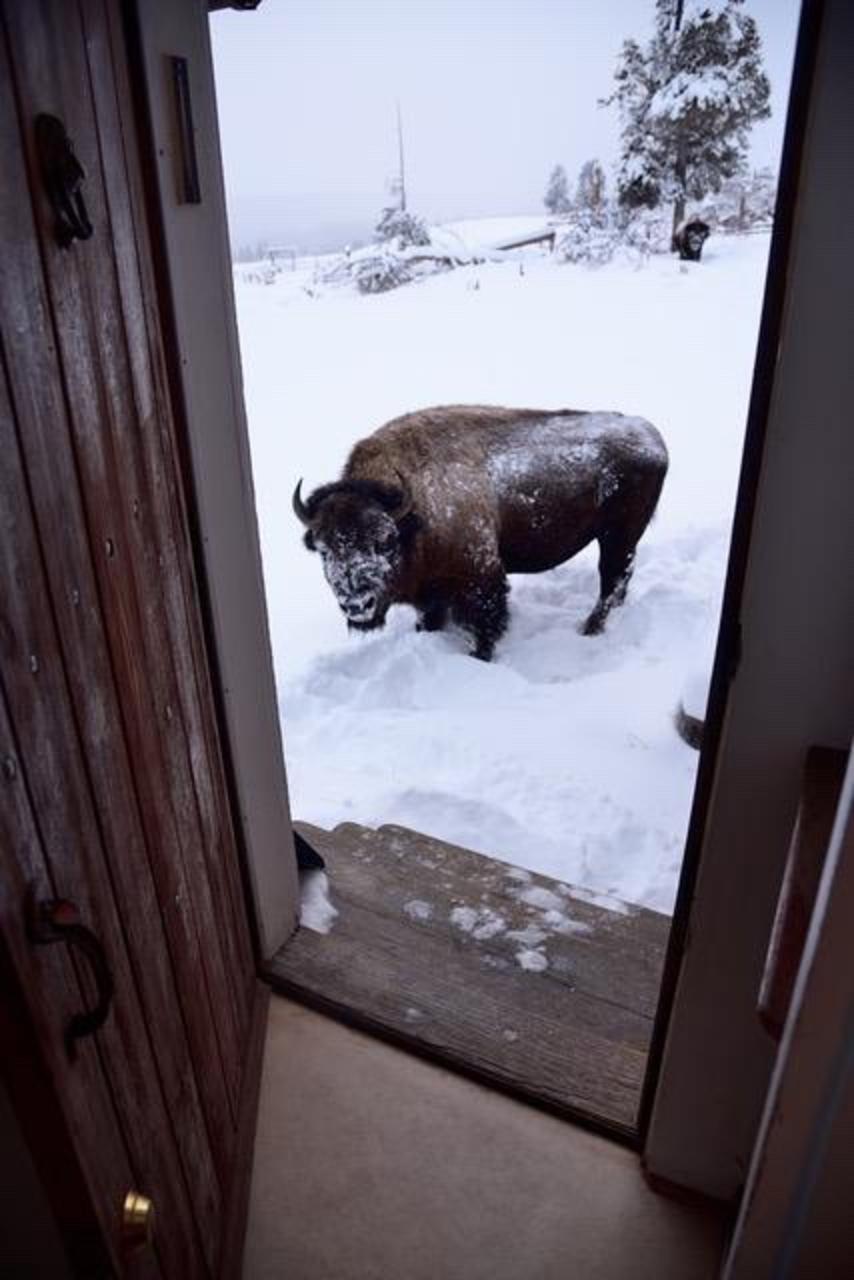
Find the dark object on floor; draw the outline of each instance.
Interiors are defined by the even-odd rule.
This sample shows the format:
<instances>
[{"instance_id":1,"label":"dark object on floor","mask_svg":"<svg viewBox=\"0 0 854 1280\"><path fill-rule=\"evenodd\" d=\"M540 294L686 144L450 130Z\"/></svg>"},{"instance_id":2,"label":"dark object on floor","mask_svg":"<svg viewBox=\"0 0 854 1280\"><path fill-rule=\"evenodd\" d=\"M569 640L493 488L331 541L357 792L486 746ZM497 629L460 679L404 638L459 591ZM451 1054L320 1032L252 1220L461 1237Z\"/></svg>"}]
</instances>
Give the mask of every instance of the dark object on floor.
<instances>
[{"instance_id":1,"label":"dark object on floor","mask_svg":"<svg viewBox=\"0 0 854 1280\"><path fill-rule=\"evenodd\" d=\"M673 249L678 252L681 260L694 261L700 261L705 242L711 232L708 224L702 220L695 218L681 224L676 230L673 237Z\"/></svg>"},{"instance_id":2,"label":"dark object on floor","mask_svg":"<svg viewBox=\"0 0 854 1280\"><path fill-rule=\"evenodd\" d=\"M327 935L302 928L269 963L266 974L276 988L327 1013L486 1082L623 1136L631 1134L636 1121L670 922L663 914L614 902L615 910L574 896L571 887L401 827L366 828L346 823L330 833L300 823L302 833L324 854L339 916Z\"/></svg>"},{"instance_id":3,"label":"dark object on floor","mask_svg":"<svg viewBox=\"0 0 854 1280\"><path fill-rule=\"evenodd\" d=\"M305 546L320 553L325 575L351 630L368 631L383 627L391 604L414 605L423 630L440 630L452 622L472 636L474 656L488 661L508 624L508 574L544 572L564 563L593 541L599 542L600 598L581 629L587 636L601 632L611 609L623 603L632 571L636 547L655 510L668 466L668 453L659 432L646 420L613 412L553 411L453 405L426 409L397 418L355 445L339 481L320 487L304 501L298 484L293 496L294 512L306 527Z\"/></svg>"},{"instance_id":4,"label":"dark object on floor","mask_svg":"<svg viewBox=\"0 0 854 1280\"><path fill-rule=\"evenodd\" d=\"M702 746L704 721L686 711L681 702L675 715L675 724L678 734L688 746L699 751Z\"/></svg>"},{"instance_id":5,"label":"dark object on floor","mask_svg":"<svg viewBox=\"0 0 854 1280\"><path fill-rule=\"evenodd\" d=\"M325 870L325 860L298 831L294 829L294 839L298 870Z\"/></svg>"}]
</instances>

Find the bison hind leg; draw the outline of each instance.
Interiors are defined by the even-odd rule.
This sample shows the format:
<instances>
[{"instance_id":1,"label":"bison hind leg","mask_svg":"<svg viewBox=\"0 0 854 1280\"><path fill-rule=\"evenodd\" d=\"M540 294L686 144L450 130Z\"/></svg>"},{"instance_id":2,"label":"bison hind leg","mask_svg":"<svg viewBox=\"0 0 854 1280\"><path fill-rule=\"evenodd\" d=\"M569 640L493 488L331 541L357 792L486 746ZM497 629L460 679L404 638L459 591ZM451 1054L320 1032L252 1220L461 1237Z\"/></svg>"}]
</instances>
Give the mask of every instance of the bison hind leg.
<instances>
[{"instance_id":1,"label":"bison hind leg","mask_svg":"<svg viewBox=\"0 0 854 1280\"><path fill-rule=\"evenodd\" d=\"M599 540L600 550L599 570L600 580L600 594L597 603L581 628L581 633L587 636L596 635L602 632L611 609L621 606L625 599L634 566L636 543L627 539L622 531L607 531Z\"/></svg>"},{"instance_id":2,"label":"bison hind leg","mask_svg":"<svg viewBox=\"0 0 854 1280\"><path fill-rule=\"evenodd\" d=\"M619 494L612 510L610 521L598 539L600 551L599 565L600 595L596 605L581 628L583 635L594 635L601 632L612 609L619 606L624 602L633 570L637 545L655 512L666 472L666 464L648 470L636 479L635 483Z\"/></svg>"},{"instance_id":3,"label":"bison hind leg","mask_svg":"<svg viewBox=\"0 0 854 1280\"><path fill-rule=\"evenodd\" d=\"M485 661L490 661L494 653L495 646L507 628L509 612L507 603L508 587L506 578L502 573L471 584L457 593L452 603L452 614L455 622L473 637L472 656Z\"/></svg>"},{"instance_id":4,"label":"bison hind leg","mask_svg":"<svg viewBox=\"0 0 854 1280\"><path fill-rule=\"evenodd\" d=\"M586 636L600 634L612 609L621 605L625 599L633 567L634 551L632 552L619 568L607 571L603 570L600 556L600 575L601 587L599 600L581 628L581 633Z\"/></svg>"}]
</instances>

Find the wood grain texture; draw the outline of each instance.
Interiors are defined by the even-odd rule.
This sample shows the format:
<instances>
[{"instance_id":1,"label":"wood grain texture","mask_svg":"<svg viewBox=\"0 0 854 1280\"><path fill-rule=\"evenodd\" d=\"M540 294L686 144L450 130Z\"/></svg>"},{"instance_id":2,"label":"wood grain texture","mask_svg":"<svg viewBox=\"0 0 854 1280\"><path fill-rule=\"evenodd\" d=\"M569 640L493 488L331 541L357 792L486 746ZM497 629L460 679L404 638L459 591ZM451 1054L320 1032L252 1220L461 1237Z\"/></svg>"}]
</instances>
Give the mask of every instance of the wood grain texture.
<instances>
[{"instance_id":1,"label":"wood grain texture","mask_svg":"<svg viewBox=\"0 0 854 1280\"><path fill-rule=\"evenodd\" d=\"M198 604L175 433L165 381L136 160L118 3L113 0L36 0L28 7L0 2L0 139L5 165L0 194L0 322L4 381L0 387L0 643L7 749L33 829L24 840L21 816L4 849L4 917L21 916L33 882L43 896L70 897L103 944L115 982L115 1000L107 1022L71 1070L57 1058L52 1084L71 1133L80 1138L80 1160L117 1272L130 1276L203 1277L218 1268L226 1200L231 1192L252 1005L254 969ZM86 174L84 191L95 234L65 251L57 247L33 143L33 119L44 110L63 119ZM59 1039L69 1013L92 1003L91 976L63 947L29 958L23 946L7 960L33 1007L38 1040ZM154 1247L131 1264L115 1257L120 1205L131 1186L153 1197L159 1215ZM88 1110L75 1088L80 1079L92 1082Z\"/></svg>"},{"instance_id":2,"label":"wood grain texture","mask_svg":"<svg viewBox=\"0 0 854 1280\"><path fill-rule=\"evenodd\" d=\"M222 1245L217 1272L217 1280L240 1280L247 1223L262 1073L270 995L270 986L256 980L253 996L252 1017L246 1054L230 1185L227 1196Z\"/></svg>"},{"instance_id":3,"label":"wood grain texture","mask_svg":"<svg viewBox=\"0 0 854 1280\"><path fill-rule=\"evenodd\" d=\"M104 164L117 171L123 156L127 206L107 187L112 224L123 226L116 260L136 386L144 388L146 371L156 399L161 463L158 475L168 499L169 526L175 549L173 610L170 614L174 645L179 641L183 662L179 674L191 744L191 764L198 800L207 870L222 926L221 944L232 985L239 1035L248 1035L255 995L256 968L225 767L211 673L212 656L205 634L188 510L193 483L191 469L185 461L186 444L169 384L164 349L163 323L167 302L155 279L155 251L143 183L121 16L114 0L81 0L94 99L100 103L108 64L112 72L111 90L115 97L115 115L109 112L110 99L96 112ZM127 306L129 298L137 299L139 310Z\"/></svg>"},{"instance_id":4,"label":"wood grain texture","mask_svg":"<svg viewBox=\"0 0 854 1280\"><path fill-rule=\"evenodd\" d=\"M134 776L134 761L145 759L133 734L133 715L121 706L114 678L125 674L145 691L145 676L133 638L135 625L122 588L121 560L117 573L104 549L107 536L120 543L113 509L106 499L100 503L97 526L88 525L77 489L77 467L66 410L46 295L38 287L38 246L27 223L25 202L18 201L1 215L4 234L15 234L19 252L4 265L4 308L35 300L28 327L10 340L10 359L16 374L16 391L30 498L35 507L49 585L44 588L55 617L88 776L106 849L122 851L105 869L120 902L136 983L143 999L149 1040L154 1044L167 1105L174 1118L188 1188L201 1222L219 1213L220 1196L184 1022L175 997L175 978L163 920L180 914L179 902L189 896L189 881L166 883L166 892L158 898L149 860L166 861L169 849L160 828L144 830ZM81 378L93 379L92 366L81 358L65 384L81 395L96 392L90 382L81 388ZM198 1010L197 983L188 977L187 997ZM124 658L112 666L107 634ZM185 944L183 936L172 927L172 950ZM229 1113L223 1102L220 1128L226 1133ZM205 1077L208 1093L214 1087L215 1075L208 1070ZM70 356L68 339L58 345L66 360ZM74 303L73 291L65 292L66 309ZM25 182L23 171L13 169L17 181ZM209 1031L208 1049L215 1052L215 1041ZM38 570L29 570L31 585ZM130 749L124 739L130 729Z\"/></svg>"},{"instance_id":5,"label":"wood grain texture","mask_svg":"<svg viewBox=\"0 0 854 1280\"><path fill-rule=\"evenodd\" d=\"M22 17L13 31L13 47L28 102L52 91L87 172L86 192L97 235L77 253L65 253L52 243L48 226L41 225L43 254L52 307L58 316L57 335L69 398L80 490L92 531L93 560L111 594L103 608L108 621L120 599L136 612L123 634L122 657L143 675L118 680L124 708L154 743L145 760L144 775L157 794L152 819L163 813L168 826L149 841L171 863L179 851L190 890L182 906L206 944L197 946L191 965L198 1004L200 974L206 987L209 1021L218 1032L207 1050L207 1061L220 1056L233 1120L240 1077L240 1040L248 1014L236 995L237 975L226 957L231 930L219 929L215 899L222 899L222 851L203 824L195 774L204 770L205 738L186 710L196 687L188 656L191 643L180 572L187 550L176 530L166 498L175 481L163 455L163 436L168 430L168 408L157 394L156 374L151 366L139 275L132 270L137 250L129 215L125 158L118 148L110 154L104 141L117 133L115 89L109 65L92 77L83 52L106 22L104 11L92 19L86 43L77 8L55 0L44 0L45 21L34 28ZM89 86L99 85L103 100L97 110Z\"/></svg>"},{"instance_id":6,"label":"wood grain texture","mask_svg":"<svg viewBox=\"0 0 854 1280\"><path fill-rule=\"evenodd\" d=\"M175 1275L197 1257L198 1243L170 1130L162 1131L164 1104L157 1068L145 1026L101 830L91 797L82 747L36 534L29 509L27 487L7 402L0 405L0 449L4 458L0 502L5 536L0 539L0 598L3 602L0 644L4 690L20 773L25 780L45 871L34 883L40 897L61 896L75 902L82 920L101 941L116 988L111 1013L92 1046L100 1056L114 1098L119 1131L124 1134L135 1185L160 1188L161 1199L173 1206L174 1222L163 1242L163 1258ZM79 981L76 1009L92 1006L91 980L87 968L66 955L64 963L73 963ZM14 842L5 845L3 878L20 874L21 846ZM28 901L19 882L17 900L8 908L22 917ZM117 1201L114 1195L104 1208L116 1215L127 1185ZM67 1015L52 1028L60 1043ZM95 1162L108 1157L104 1154L89 1152Z\"/></svg>"},{"instance_id":7,"label":"wood grain texture","mask_svg":"<svg viewBox=\"0 0 854 1280\"><path fill-rule=\"evenodd\" d=\"M158 1187L185 1231L180 1266L213 1247L185 1209L188 1194L196 1200L202 1222L219 1209L219 1193L175 992L168 951L163 945L161 917L138 825L133 785L103 629L101 588L93 558L111 572L113 557L106 554L107 538L120 542L107 500L100 504L105 530L88 530L78 490L78 474L63 388L62 355L69 371L65 386L97 411L100 398L88 402L81 378L95 376L85 357L85 325L70 323L78 310L72 290L59 300L57 334L41 279L38 246L27 203L14 193L27 192L18 144L7 151L14 180L10 201L0 201L2 235L16 243L16 253L5 255L2 269L4 318L29 311L26 326L4 326L23 456L19 464L12 435L4 435L6 500L16 502L15 535L5 546L28 590L6 597L5 619L14 648L7 651L6 676L41 698L38 719L24 738L40 821L48 828L50 856L60 862L60 892L84 906L86 922L110 921L102 937L117 978L116 1006L133 1021L134 1033L124 1054L110 1059L117 1096L129 1105L119 1111L122 1123L136 1129L134 1148L144 1152L137 1180ZM171 1111L176 1117L185 1168L177 1168L170 1133L156 1137L156 1126ZM139 684L145 681L130 626L124 625L124 645ZM30 57L42 54L35 24L27 26ZM105 595L111 626L122 626L126 616ZM141 992L148 1029L144 1030L134 1020ZM231 1119L226 1108L221 1128L226 1136ZM198 1006L197 981L187 987ZM39 682L25 668L38 663ZM17 703L18 714L30 717L25 704ZM111 1042L110 1030L104 1030L105 1053Z\"/></svg>"},{"instance_id":8,"label":"wood grain texture","mask_svg":"<svg viewBox=\"0 0 854 1280\"><path fill-rule=\"evenodd\" d=\"M571 888L397 826L373 831L346 823L331 833L300 823L299 830L326 858L333 902L340 913L328 935L302 929L268 967L272 982L287 992L491 1082L628 1136L634 1129L669 922L660 914L636 908L607 909L572 896ZM547 968L537 973L520 968L519 953L535 948L544 956Z\"/></svg>"},{"instance_id":9,"label":"wood grain texture","mask_svg":"<svg viewBox=\"0 0 854 1280\"><path fill-rule=\"evenodd\" d=\"M0 1006L3 1051L0 1066L32 1151L46 1159L43 1181L71 1256L82 1267L108 1259L117 1268L119 1260L115 1210L135 1177L111 1098L109 1084L95 1042L82 1042L73 1071L68 1068L63 1042L63 1027L88 996L62 949L54 947L33 948L26 930L26 909L31 896L53 896L57 891L51 869L46 862L28 791L27 780L3 692L0 688L0 751L4 767L0 781L0 974L3 996ZM154 1277L161 1274L150 1257L134 1275ZM6 515L5 505L0 501L0 514Z\"/></svg>"},{"instance_id":10,"label":"wood grain texture","mask_svg":"<svg viewBox=\"0 0 854 1280\"><path fill-rule=\"evenodd\" d=\"M137 0L129 41L131 81L139 101L140 149L164 352L183 466L204 622L213 660L212 673L233 812L237 816L243 881L257 935L252 938L258 953L270 958L297 926L299 895L267 617L238 344L208 20L203 6ZM168 79L163 76L163 51L188 54L194 115L198 136L203 203L191 209L177 205L174 195L174 107Z\"/></svg>"}]
</instances>

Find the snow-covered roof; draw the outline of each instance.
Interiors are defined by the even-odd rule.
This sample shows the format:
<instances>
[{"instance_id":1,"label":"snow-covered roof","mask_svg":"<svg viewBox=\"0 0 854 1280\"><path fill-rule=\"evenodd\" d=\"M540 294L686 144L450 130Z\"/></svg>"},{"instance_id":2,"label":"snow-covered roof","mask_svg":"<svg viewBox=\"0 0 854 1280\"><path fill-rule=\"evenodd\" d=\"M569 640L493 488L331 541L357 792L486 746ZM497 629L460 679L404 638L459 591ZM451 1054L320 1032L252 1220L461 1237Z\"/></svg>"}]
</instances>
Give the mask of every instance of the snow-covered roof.
<instances>
[{"instance_id":1,"label":"snow-covered roof","mask_svg":"<svg viewBox=\"0 0 854 1280\"><path fill-rule=\"evenodd\" d=\"M462 220L445 224L441 227L431 228L431 239L435 232L451 236L464 245L472 252L494 250L505 243L541 233L546 234L550 229L550 220L543 214L535 214Z\"/></svg>"}]
</instances>

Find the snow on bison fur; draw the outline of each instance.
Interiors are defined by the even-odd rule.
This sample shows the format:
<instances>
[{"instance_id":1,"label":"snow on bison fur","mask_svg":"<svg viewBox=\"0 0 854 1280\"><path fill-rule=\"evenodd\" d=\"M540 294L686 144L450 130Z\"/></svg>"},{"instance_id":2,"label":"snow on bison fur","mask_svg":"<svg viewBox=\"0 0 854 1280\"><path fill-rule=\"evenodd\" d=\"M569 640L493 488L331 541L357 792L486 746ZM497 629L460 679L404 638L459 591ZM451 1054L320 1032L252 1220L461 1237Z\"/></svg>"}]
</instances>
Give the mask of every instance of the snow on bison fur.
<instances>
[{"instance_id":1,"label":"snow on bison fur","mask_svg":"<svg viewBox=\"0 0 854 1280\"><path fill-rule=\"evenodd\" d=\"M647 421L613 412L547 411L475 406L446 406L421 410L393 420L354 446L340 480L317 489L304 502L299 482L293 496L294 511L307 528L305 546L320 553L325 575L351 628L364 631L382 627L391 604L413 604L424 630L439 630L450 620L473 636L473 655L488 661L508 622L508 573L542 573L568 560L594 539L599 543L600 598L582 628L586 635L600 632L610 611L625 598L637 544L656 508L668 464L667 450L658 431Z\"/></svg>"}]
</instances>

